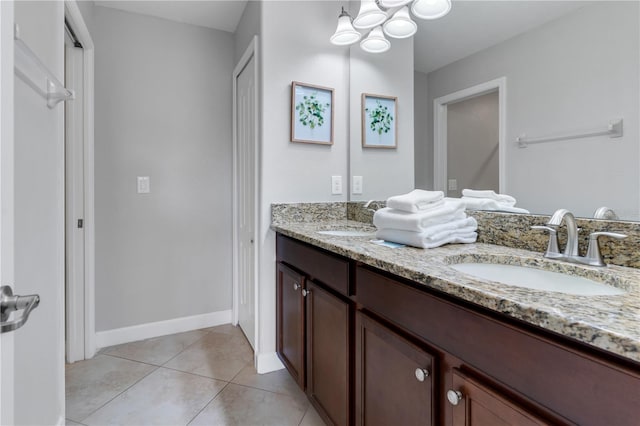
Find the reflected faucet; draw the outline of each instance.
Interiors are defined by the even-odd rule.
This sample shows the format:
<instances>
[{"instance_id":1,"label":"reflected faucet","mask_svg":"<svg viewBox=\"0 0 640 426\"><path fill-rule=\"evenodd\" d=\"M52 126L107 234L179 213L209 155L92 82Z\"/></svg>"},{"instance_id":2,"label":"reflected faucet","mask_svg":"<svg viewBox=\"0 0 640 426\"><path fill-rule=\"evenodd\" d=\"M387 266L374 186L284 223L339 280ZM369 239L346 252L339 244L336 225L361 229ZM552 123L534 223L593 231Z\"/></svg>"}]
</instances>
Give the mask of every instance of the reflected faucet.
<instances>
[{"instance_id":1,"label":"reflected faucet","mask_svg":"<svg viewBox=\"0 0 640 426\"><path fill-rule=\"evenodd\" d=\"M567 230L567 240L564 252L565 256L578 256L578 231L574 215L566 209L558 209L551 217L547 224L550 226L560 226L563 220L564 220Z\"/></svg>"}]
</instances>

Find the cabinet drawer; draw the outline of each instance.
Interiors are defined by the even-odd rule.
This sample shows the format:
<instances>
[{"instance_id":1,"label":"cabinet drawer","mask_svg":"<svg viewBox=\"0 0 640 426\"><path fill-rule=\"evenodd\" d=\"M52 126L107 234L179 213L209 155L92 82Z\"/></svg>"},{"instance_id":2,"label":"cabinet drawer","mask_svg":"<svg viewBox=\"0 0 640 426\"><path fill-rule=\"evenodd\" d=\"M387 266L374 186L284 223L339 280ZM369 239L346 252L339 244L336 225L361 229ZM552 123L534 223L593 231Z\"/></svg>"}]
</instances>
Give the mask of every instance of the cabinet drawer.
<instances>
[{"instance_id":1,"label":"cabinet drawer","mask_svg":"<svg viewBox=\"0 0 640 426\"><path fill-rule=\"evenodd\" d=\"M349 263L347 260L324 252L319 249L278 234L276 244L277 259L303 272L311 278L314 279L346 296L348 295Z\"/></svg>"},{"instance_id":2,"label":"cabinet drawer","mask_svg":"<svg viewBox=\"0 0 640 426\"><path fill-rule=\"evenodd\" d=\"M474 368L495 379L520 395L525 395L536 403L578 424L625 425L637 424L640 401L640 374L637 368L630 368L578 344L565 344L552 334L509 323L454 303L410 286L363 267L356 267L355 299L365 308L377 313L436 346L461 359Z\"/></svg>"}]
</instances>

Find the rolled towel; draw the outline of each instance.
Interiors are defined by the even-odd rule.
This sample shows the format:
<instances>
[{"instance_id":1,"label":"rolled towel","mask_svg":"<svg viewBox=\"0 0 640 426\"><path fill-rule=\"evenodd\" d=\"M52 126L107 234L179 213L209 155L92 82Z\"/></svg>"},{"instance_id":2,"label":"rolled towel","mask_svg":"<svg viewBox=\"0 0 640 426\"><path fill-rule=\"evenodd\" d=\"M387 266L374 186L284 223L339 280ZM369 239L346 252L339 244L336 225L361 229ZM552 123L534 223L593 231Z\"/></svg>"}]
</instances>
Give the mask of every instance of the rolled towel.
<instances>
[{"instance_id":1,"label":"rolled towel","mask_svg":"<svg viewBox=\"0 0 640 426\"><path fill-rule=\"evenodd\" d=\"M465 208L463 204L457 201L449 201L436 208L415 213L410 213L389 208L388 207L380 209L374 214L373 223L379 229L387 228L418 232L423 231L430 226L441 224L466 218Z\"/></svg>"},{"instance_id":2,"label":"rolled towel","mask_svg":"<svg viewBox=\"0 0 640 426\"><path fill-rule=\"evenodd\" d=\"M505 194L498 194L492 190L481 190L463 189L462 192L463 197L476 198L485 199L489 199L494 200L511 207L515 206L517 200L513 197Z\"/></svg>"},{"instance_id":3,"label":"rolled towel","mask_svg":"<svg viewBox=\"0 0 640 426\"><path fill-rule=\"evenodd\" d=\"M387 207L408 212L418 212L429 208L429 204L442 200L445 194L441 191L428 191L416 189L408 193L388 198L386 202Z\"/></svg>"},{"instance_id":4,"label":"rolled towel","mask_svg":"<svg viewBox=\"0 0 640 426\"><path fill-rule=\"evenodd\" d=\"M477 210L496 211L514 213L522 213L527 214L530 212L525 209L516 207L496 201L496 200L476 198L462 197L460 200L465 207L470 210Z\"/></svg>"},{"instance_id":5,"label":"rolled towel","mask_svg":"<svg viewBox=\"0 0 640 426\"><path fill-rule=\"evenodd\" d=\"M477 241L477 232L449 232L441 233L431 237L426 236L422 233L411 232L407 231L391 229L381 229L376 234L376 238L382 239L388 241L426 249L439 247L446 244L457 243L464 243L469 244Z\"/></svg>"}]
</instances>

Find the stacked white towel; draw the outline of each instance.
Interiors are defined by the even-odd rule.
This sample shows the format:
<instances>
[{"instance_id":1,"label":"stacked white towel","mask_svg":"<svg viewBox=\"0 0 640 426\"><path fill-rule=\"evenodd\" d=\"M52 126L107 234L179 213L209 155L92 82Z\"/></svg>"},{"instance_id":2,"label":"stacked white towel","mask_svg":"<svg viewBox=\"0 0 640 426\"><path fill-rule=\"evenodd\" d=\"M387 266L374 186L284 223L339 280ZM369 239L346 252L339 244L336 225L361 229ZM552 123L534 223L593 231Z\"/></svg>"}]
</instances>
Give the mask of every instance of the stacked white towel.
<instances>
[{"instance_id":1,"label":"stacked white towel","mask_svg":"<svg viewBox=\"0 0 640 426\"><path fill-rule=\"evenodd\" d=\"M434 248L450 243L474 243L477 238L477 221L472 217L467 217L464 206L459 200L449 199L443 199L444 195L441 191L429 191L415 190L408 194L389 198L386 207L379 210L374 214L373 223L378 229L376 237L380 239L422 248ZM419 197L421 201L414 201ZM427 202L426 198L432 200Z\"/></svg>"},{"instance_id":2,"label":"stacked white towel","mask_svg":"<svg viewBox=\"0 0 640 426\"><path fill-rule=\"evenodd\" d=\"M528 210L517 207L515 207L516 199L509 195L496 193L492 190L481 190L463 189L461 200L467 210L482 210L497 211L515 213L522 213L529 214Z\"/></svg>"}]
</instances>

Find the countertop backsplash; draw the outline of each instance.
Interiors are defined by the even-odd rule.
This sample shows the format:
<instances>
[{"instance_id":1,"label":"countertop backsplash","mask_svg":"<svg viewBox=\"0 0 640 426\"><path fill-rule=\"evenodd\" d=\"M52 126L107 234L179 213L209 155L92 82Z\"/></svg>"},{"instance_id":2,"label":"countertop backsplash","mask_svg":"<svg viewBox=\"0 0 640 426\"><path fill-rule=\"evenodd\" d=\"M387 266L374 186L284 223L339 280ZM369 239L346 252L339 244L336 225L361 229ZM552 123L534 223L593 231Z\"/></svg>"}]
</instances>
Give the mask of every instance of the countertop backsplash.
<instances>
[{"instance_id":1,"label":"countertop backsplash","mask_svg":"<svg viewBox=\"0 0 640 426\"><path fill-rule=\"evenodd\" d=\"M549 237L547 233L530 228L534 225L545 225L549 219L549 215L530 215L468 210L467 214L476 218L478 222L478 242L528 250L536 252L545 252ZM579 251L583 256L586 252L590 233L597 231L619 232L629 236L623 240L616 240L605 237L600 238L601 252L606 263L621 266L640 268L640 223L634 222L577 218L577 226L582 229L579 233ZM385 201L374 201L365 209L365 202L336 202L314 203L272 204L272 223L351 220L371 224L374 211L385 206ZM560 247L563 248L566 240L566 229L563 225L558 232Z\"/></svg>"}]
</instances>

